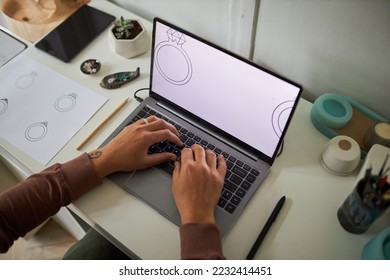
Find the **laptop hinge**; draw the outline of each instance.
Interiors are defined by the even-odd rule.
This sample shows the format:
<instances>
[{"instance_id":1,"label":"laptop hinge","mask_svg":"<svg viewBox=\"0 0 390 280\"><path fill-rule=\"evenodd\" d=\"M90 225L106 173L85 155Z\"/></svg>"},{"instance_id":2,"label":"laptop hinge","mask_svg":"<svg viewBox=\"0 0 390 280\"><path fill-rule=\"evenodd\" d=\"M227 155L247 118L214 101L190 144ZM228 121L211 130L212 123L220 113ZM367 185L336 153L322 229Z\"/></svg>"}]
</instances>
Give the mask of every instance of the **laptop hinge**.
<instances>
[{"instance_id":1,"label":"laptop hinge","mask_svg":"<svg viewBox=\"0 0 390 280\"><path fill-rule=\"evenodd\" d=\"M157 102L157 105L168 111L173 114L194 126L208 134L216 138L222 142L255 161L259 160L259 156L240 146L236 144L231 140L212 130L196 122L195 122L190 118L189 117L182 114L176 110L170 109L172 108L168 105L162 102Z\"/></svg>"}]
</instances>

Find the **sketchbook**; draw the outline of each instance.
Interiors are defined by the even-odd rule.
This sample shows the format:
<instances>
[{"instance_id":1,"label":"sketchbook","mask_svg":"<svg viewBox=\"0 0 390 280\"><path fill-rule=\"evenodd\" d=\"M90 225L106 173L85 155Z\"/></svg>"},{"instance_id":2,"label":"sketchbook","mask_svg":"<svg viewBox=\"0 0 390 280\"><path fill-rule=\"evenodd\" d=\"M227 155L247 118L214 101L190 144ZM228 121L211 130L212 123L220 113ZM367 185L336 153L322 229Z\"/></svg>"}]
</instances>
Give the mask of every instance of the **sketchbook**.
<instances>
[{"instance_id":1,"label":"sketchbook","mask_svg":"<svg viewBox=\"0 0 390 280\"><path fill-rule=\"evenodd\" d=\"M0 99L0 136L42 164L47 165L50 161L63 147L106 102L107 98L98 94L53 70L22 54L0 69L0 82L1 86Z\"/></svg>"}]
</instances>

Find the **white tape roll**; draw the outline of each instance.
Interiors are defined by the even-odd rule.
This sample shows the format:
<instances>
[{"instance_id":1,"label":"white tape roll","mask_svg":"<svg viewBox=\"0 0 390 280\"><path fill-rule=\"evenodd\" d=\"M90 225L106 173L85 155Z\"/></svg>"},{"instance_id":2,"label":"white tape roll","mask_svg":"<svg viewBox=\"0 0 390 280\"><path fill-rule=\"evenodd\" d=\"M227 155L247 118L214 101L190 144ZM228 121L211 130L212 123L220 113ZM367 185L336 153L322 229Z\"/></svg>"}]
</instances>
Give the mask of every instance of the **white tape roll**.
<instances>
[{"instance_id":1,"label":"white tape roll","mask_svg":"<svg viewBox=\"0 0 390 280\"><path fill-rule=\"evenodd\" d=\"M352 172L357 166L359 164L361 152L358 144L353 138L346 136L336 136L329 141L324 148L321 158L321 162L324 168L329 172L333 174L340 175L346 175Z\"/></svg>"},{"instance_id":2,"label":"white tape roll","mask_svg":"<svg viewBox=\"0 0 390 280\"><path fill-rule=\"evenodd\" d=\"M379 144L388 147L390 147L390 123L380 122L374 125L368 130L363 139L364 144L368 150L375 144Z\"/></svg>"}]
</instances>

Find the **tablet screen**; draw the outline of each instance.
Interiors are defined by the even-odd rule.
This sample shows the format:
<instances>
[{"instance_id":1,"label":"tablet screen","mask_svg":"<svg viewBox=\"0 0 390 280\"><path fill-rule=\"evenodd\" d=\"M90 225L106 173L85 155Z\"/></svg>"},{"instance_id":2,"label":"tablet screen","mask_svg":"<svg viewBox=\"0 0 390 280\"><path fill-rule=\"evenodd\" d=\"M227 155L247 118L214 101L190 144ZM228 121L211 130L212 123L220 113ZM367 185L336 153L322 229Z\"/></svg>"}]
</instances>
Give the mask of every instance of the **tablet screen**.
<instances>
[{"instance_id":1,"label":"tablet screen","mask_svg":"<svg viewBox=\"0 0 390 280\"><path fill-rule=\"evenodd\" d=\"M0 30L0 67L4 65L16 56L26 48L26 44L25 44L2 30Z\"/></svg>"},{"instance_id":2,"label":"tablet screen","mask_svg":"<svg viewBox=\"0 0 390 280\"><path fill-rule=\"evenodd\" d=\"M65 62L69 62L71 60L85 47L115 20L115 17L111 15L96 9L87 5L84 5L37 43L35 46L39 49Z\"/></svg>"}]
</instances>

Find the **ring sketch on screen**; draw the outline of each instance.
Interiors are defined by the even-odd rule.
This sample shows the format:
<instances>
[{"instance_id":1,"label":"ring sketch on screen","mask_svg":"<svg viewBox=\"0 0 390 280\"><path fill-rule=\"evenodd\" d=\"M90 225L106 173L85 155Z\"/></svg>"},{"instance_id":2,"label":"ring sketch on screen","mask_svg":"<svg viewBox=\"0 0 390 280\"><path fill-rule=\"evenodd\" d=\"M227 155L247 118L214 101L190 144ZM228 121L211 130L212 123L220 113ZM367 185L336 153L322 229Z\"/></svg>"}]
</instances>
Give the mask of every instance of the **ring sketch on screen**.
<instances>
[{"instance_id":1,"label":"ring sketch on screen","mask_svg":"<svg viewBox=\"0 0 390 280\"><path fill-rule=\"evenodd\" d=\"M280 138L287 121L291 111L294 105L294 101L292 100L288 100L290 101L285 101L276 106L272 114L272 126L274 131L276 135Z\"/></svg>"},{"instance_id":2,"label":"ring sketch on screen","mask_svg":"<svg viewBox=\"0 0 390 280\"><path fill-rule=\"evenodd\" d=\"M155 49L155 63L158 70L161 75L169 82L175 85L184 85L188 83L191 79L193 70L191 60L189 56L183 47L186 42L185 36L181 33L173 29L170 29L166 32L168 39L167 41L163 41L158 44ZM175 67L171 67L172 63L174 63ZM172 61L172 57L174 57L174 61Z\"/></svg>"}]
</instances>

